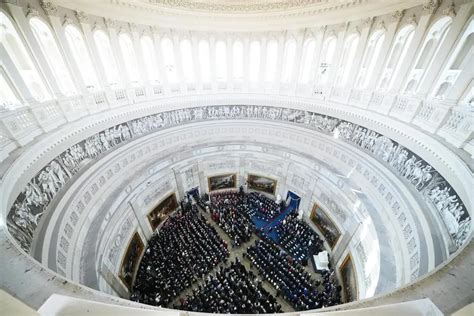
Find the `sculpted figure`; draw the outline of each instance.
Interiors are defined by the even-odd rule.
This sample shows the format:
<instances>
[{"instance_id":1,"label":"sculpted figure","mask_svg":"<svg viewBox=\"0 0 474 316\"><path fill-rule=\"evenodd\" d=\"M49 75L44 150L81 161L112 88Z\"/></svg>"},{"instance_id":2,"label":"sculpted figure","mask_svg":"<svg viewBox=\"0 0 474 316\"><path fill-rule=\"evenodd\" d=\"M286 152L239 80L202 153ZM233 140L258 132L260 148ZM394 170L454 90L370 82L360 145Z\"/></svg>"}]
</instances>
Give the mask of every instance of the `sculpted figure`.
<instances>
[{"instance_id":1,"label":"sculpted figure","mask_svg":"<svg viewBox=\"0 0 474 316\"><path fill-rule=\"evenodd\" d=\"M64 172L62 168L57 161L53 160L50 165L51 169L51 170L56 176L60 184L60 186L64 185L66 182L67 176L65 172Z\"/></svg>"}]
</instances>

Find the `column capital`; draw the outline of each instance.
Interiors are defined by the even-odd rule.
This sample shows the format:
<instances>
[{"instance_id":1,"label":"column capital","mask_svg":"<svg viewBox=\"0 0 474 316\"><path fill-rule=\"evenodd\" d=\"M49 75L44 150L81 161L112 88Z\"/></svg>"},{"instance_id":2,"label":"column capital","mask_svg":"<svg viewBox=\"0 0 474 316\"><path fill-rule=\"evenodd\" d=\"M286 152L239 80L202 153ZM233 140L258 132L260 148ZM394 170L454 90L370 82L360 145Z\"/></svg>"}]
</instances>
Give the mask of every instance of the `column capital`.
<instances>
[{"instance_id":1,"label":"column capital","mask_svg":"<svg viewBox=\"0 0 474 316\"><path fill-rule=\"evenodd\" d=\"M39 14L38 10L30 6L32 5L28 4L27 7L26 13L25 15L28 19L32 17L38 17L39 15Z\"/></svg>"},{"instance_id":2,"label":"column capital","mask_svg":"<svg viewBox=\"0 0 474 316\"><path fill-rule=\"evenodd\" d=\"M391 16L391 21L396 22L397 22L404 16L405 10L398 10L394 12L393 12Z\"/></svg>"},{"instance_id":3,"label":"column capital","mask_svg":"<svg viewBox=\"0 0 474 316\"><path fill-rule=\"evenodd\" d=\"M75 13L76 17L81 24L85 24L89 23L89 18L87 14L82 11L75 11Z\"/></svg>"},{"instance_id":4,"label":"column capital","mask_svg":"<svg viewBox=\"0 0 474 316\"><path fill-rule=\"evenodd\" d=\"M407 18L407 23L410 24L414 25L415 27L418 23L417 21L417 17L413 12L413 15Z\"/></svg>"},{"instance_id":5,"label":"column capital","mask_svg":"<svg viewBox=\"0 0 474 316\"><path fill-rule=\"evenodd\" d=\"M365 19L364 19L362 23L363 27L370 27L372 24L374 20L374 17L369 17Z\"/></svg>"},{"instance_id":6,"label":"column capital","mask_svg":"<svg viewBox=\"0 0 474 316\"><path fill-rule=\"evenodd\" d=\"M118 24L117 21L110 18L105 18L104 21L105 24L108 29L116 29Z\"/></svg>"},{"instance_id":7,"label":"column capital","mask_svg":"<svg viewBox=\"0 0 474 316\"><path fill-rule=\"evenodd\" d=\"M46 13L47 15L51 15L55 16L57 13L57 6L50 1L41 0L40 3L40 4L42 8Z\"/></svg>"},{"instance_id":8,"label":"column capital","mask_svg":"<svg viewBox=\"0 0 474 316\"><path fill-rule=\"evenodd\" d=\"M452 18L454 18L456 15L455 6L453 2L447 6L442 12L443 15L448 16Z\"/></svg>"},{"instance_id":9,"label":"column capital","mask_svg":"<svg viewBox=\"0 0 474 316\"><path fill-rule=\"evenodd\" d=\"M438 9L439 5L439 0L428 0L423 6L423 10L428 13L431 14L432 14Z\"/></svg>"}]
</instances>

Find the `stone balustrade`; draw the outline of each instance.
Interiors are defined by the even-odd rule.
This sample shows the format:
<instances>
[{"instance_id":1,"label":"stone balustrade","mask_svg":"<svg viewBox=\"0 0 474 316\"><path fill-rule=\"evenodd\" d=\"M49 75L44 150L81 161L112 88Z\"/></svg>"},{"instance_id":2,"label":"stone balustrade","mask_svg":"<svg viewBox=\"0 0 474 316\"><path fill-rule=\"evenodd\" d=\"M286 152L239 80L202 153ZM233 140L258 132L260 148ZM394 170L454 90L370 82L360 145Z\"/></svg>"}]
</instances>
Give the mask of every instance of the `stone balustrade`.
<instances>
[{"instance_id":1,"label":"stone balustrade","mask_svg":"<svg viewBox=\"0 0 474 316\"><path fill-rule=\"evenodd\" d=\"M316 100L325 100L348 105L387 115L393 118L418 127L429 133L441 136L447 143L458 148L466 150L470 155L474 154L468 145L472 140L474 127L473 122L473 111L469 105L454 105L438 100L423 99L413 96L397 95L376 91L352 89L346 89L342 87L330 87L298 85L292 90L289 84L277 90L279 95L292 95L289 91L294 91L299 96L306 97L310 96ZM188 87L181 87L177 85L170 85L171 90L167 93L160 84L152 86L141 86L94 92L86 95L80 95L23 106L14 110L6 110L0 113L0 134L5 141L0 142L1 150L7 152L2 154L3 159L15 148L27 144L40 134L49 132L61 125L78 120L83 117L115 108L153 100L162 97L168 97L172 95L190 95L211 89L211 86L203 86L204 90L198 90L196 86ZM230 87L226 82L221 82L215 87L218 92L248 92L244 87ZM264 93L271 95L276 93L275 89L271 88Z\"/></svg>"}]
</instances>

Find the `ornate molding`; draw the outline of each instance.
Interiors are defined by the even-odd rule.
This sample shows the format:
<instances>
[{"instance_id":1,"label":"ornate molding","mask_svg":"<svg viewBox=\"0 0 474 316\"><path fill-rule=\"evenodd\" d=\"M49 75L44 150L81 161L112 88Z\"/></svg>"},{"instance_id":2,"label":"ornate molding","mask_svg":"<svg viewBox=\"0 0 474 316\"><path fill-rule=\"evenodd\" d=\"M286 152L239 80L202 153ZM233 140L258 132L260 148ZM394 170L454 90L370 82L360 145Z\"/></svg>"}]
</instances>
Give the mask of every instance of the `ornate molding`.
<instances>
[{"instance_id":1,"label":"ornate molding","mask_svg":"<svg viewBox=\"0 0 474 316\"><path fill-rule=\"evenodd\" d=\"M57 6L50 1L47 1L41 0L40 3L41 6L48 16L49 15L56 15L57 13Z\"/></svg>"},{"instance_id":2,"label":"ornate molding","mask_svg":"<svg viewBox=\"0 0 474 316\"><path fill-rule=\"evenodd\" d=\"M395 22L397 22L404 16L405 10L398 10L394 12L391 16L391 20Z\"/></svg>"},{"instance_id":3,"label":"ornate molding","mask_svg":"<svg viewBox=\"0 0 474 316\"><path fill-rule=\"evenodd\" d=\"M104 130L72 146L56 157L35 176L16 200L8 216L8 225L11 232L25 250L29 250L34 231L45 209L69 179L89 162L124 142L167 128L190 122L221 120L255 119L284 122L301 126L333 136L337 133L342 141L349 143L377 159L406 182L407 187L411 185L442 220L454 243L459 247L467 240L471 231L471 218L465 206L449 183L434 168L413 152L391 139L365 127L340 119L312 112L279 107L232 105L225 106L211 106L162 112L125 122ZM224 162L213 162L211 169L233 168L237 165L234 160ZM386 190L375 181L371 181L383 195Z\"/></svg>"},{"instance_id":4,"label":"ornate molding","mask_svg":"<svg viewBox=\"0 0 474 316\"><path fill-rule=\"evenodd\" d=\"M74 24L74 20L70 17L71 16L65 15L63 19L63 21L62 25L65 26L72 24Z\"/></svg>"},{"instance_id":5,"label":"ornate molding","mask_svg":"<svg viewBox=\"0 0 474 316\"><path fill-rule=\"evenodd\" d=\"M28 4L25 16L28 18L36 17L40 15L39 14L38 10L32 7Z\"/></svg>"},{"instance_id":6,"label":"ornate molding","mask_svg":"<svg viewBox=\"0 0 474 316\"><path fill-rule=\"evenodd\" d=\"M89 21L89 17L85 12L81 11L75 11L76 18L77 18L80 23L88 23Z\"/></svg>"},{"instance_id":7,"label":"ornate molding","mask_svg":"<svg viewBox=\"0 0 474 316\"><path fill-rule=\"evenodd\" d=\"M453 2L447 6L442 12L443 15L448 16L452 18L454 18L456 15L455 6Z\"/></svg>"},{"instance_id":8,"label":"ornate molding","mask_svg":"<svg viewBox=\"0 0 474 316\"><path fill-rule=\"evenodd\" d=\"M428 2L423 5L423 10L428 13L431 14L435 13L439 6L439 0L429 0Z\"/></svg>"},{"instance_id":9,"label":"ornate molding","mask_svg":"<svg viewBox=\"0 0 474 316\"><path fill-rule=\"evenodd\" d=\"M105 17L104 22L107 28L112 29L116 29L118 25L118 22L117 21L110 18L106 18Z\"/></svg>"}]
</instances>

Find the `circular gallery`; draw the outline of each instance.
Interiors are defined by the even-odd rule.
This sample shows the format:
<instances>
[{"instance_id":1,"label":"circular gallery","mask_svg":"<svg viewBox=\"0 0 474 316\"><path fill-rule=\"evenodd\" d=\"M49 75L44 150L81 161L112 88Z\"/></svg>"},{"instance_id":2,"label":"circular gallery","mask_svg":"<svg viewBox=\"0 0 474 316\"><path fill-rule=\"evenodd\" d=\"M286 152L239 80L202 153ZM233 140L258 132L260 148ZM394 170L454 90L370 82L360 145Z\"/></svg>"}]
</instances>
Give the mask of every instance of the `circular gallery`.
<instances>
[{"instance_id":1,"label":"circular gallery","mask_svg":"<svg viewBox=\"0 0 474 316\"><path fill-rule=\"evenodd\" d=\"M467 315L473 311L474 291L472 235L474 148L474 36L473 2L464 0L353 1L225 0L115 0L21 0L0 2L0 286L2 315L155 315L194 316L206 314L423 315Z\"/></svg>"}]
</instances>

